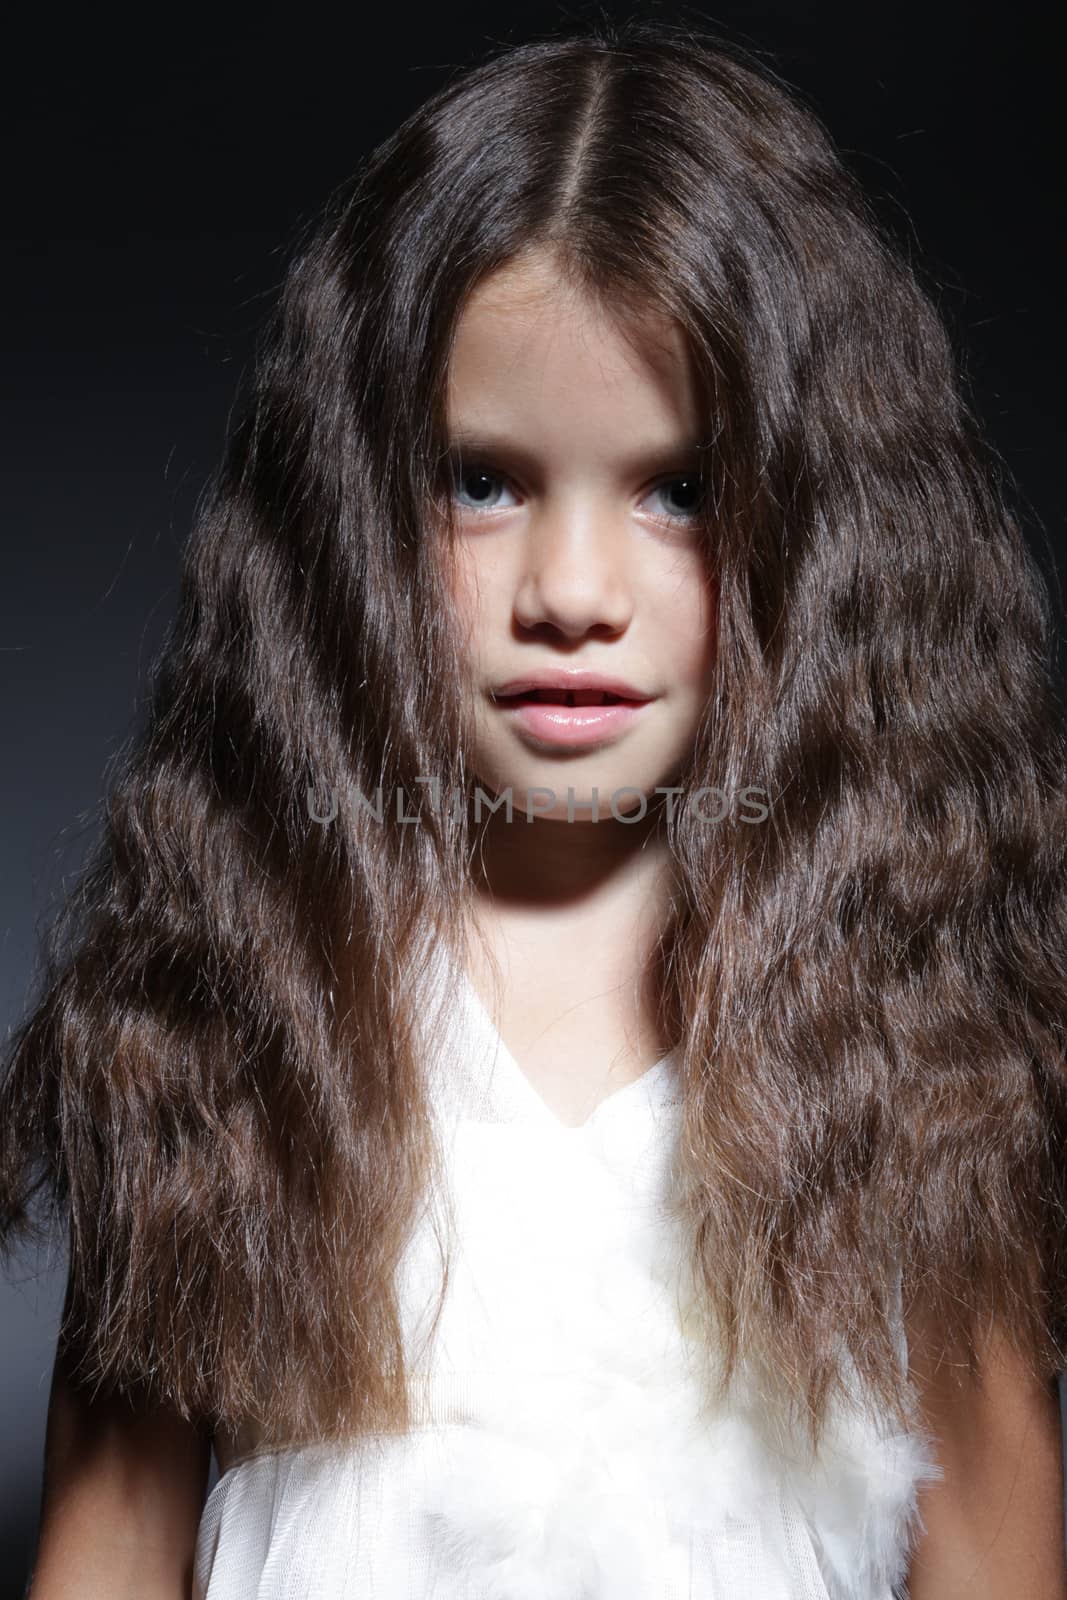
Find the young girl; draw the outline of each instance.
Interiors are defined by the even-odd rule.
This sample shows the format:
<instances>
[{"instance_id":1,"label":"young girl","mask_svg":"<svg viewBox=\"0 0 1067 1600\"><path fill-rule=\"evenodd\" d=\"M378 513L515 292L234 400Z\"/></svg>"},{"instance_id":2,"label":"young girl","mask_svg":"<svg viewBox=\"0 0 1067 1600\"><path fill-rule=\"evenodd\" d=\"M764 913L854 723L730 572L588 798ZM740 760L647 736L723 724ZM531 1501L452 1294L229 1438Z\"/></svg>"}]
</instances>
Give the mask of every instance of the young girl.
<instances>
[{"instance_id":1,"label":"young girl","mask_svg":"<svg viewBox=\"0 0 1067 1600\"><path fill-rule=\"evenodd\" d=\"M34 1600L77 1591L224 1600L604 1600L1065 1595L1056 1375L1064 1364L1067 920L1063 725L1050 682L1047 596L959 390L945 330L815 121L761 64L694 28L606 24L501 52L447 85L378 149L302 244L190 550L178 624L156 677L151 723L114 790L65 949L52 949L43 997L16 1038L0 1105L1 1236L29 1233L38 1191L70 1226L69 1284L56 1364ZM222 1475L202 1504L208 1438Z\"/></svg>"}]
</instances>

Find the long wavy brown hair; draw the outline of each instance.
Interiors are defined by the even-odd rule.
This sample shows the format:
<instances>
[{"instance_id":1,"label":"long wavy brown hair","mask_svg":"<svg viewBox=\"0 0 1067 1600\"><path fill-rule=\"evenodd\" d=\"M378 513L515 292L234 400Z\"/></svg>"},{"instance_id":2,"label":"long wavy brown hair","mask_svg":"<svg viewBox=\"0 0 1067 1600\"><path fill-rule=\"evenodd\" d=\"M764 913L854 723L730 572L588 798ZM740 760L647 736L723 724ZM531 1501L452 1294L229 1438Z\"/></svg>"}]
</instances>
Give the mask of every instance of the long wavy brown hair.
<instances>
[{"instance_id":1,"label":"long wavy brown hair","mask_svg":"<svg viewBox=\"0 0 1067 1600\"><path fill-rule=\"evenodd\" d=\"M761 61L698 26L604 21L495 52L446 83L370 155L301 236L191 535L177 620L153 675L150 715L108 790L100 844L47 939L39 994L12 1039L0 1100L0 1245L69 1226L69 1284L60 1339L88 1384L146 1389L190 1417L233 1428L254 1417L268 1446L410 1426L396 1269L434 1172L416 1002L427 931L460 953L471 906L471 823L461 807L418 805L432 776L445 794L470 793L470 724L442 554L451 548L445 390L451 341L468 295L490 272L536 249L615 314L656 312L681 326L691 350L707 426L706 546L719 586L717 679L681 788L763 786L770 812L762 826L734 814L712 827L682 805L663 818L678 885L660 947L662 1003L679 1042L685 1100L680 1193L693 1271L730 1380L749 1358L766 1363L817 1435L848 1362L901 1420L911 1404L893 1333L890 1285L971 1359L992 1316L1045 1375L1064 1362L1067 947L1065 733L1052 679L1049 590L1008 503L1008 478L964 400L950 333L813 112Z\"/></svg>"}]
</instances>

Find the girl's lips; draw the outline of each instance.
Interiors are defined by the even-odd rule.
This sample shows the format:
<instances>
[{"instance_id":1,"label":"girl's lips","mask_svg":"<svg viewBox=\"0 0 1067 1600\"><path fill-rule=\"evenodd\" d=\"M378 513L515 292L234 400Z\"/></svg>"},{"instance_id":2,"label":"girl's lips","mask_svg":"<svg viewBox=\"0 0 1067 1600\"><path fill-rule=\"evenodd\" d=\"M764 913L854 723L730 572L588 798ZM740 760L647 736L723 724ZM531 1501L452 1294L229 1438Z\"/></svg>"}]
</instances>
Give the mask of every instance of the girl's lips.
<instances>
[{"instance_id":1,"label":"girl's lips","mask_svg":"<svg viewBox=\"0 0 1067 1600\"><path fill-rule=\"evenodd\" d=\"M651 704L651 700L577 705L516 697L493 701L499 710L523 733L540 743L560 748L578 748L607 742L625 733Z\"/></svg>"}]
</instances>

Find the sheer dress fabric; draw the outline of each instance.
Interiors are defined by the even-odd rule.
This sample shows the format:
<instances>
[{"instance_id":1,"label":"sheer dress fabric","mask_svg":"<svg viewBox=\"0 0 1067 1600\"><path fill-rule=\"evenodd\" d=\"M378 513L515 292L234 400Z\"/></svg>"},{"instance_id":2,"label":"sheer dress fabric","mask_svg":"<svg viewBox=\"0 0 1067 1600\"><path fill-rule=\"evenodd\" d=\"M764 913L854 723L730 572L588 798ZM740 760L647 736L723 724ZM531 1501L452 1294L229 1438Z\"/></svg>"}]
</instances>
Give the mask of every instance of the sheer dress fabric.
<instances>
[{"instance_id":1,"label":"sheer dress fabric","mask_svg":"<svg viewBox=\"0 0 1067 1600\"><path fill-rule=\"evenodd\" d=\"M444 1006L444 1026L427 1061L435 1124L446 1162L448 1198L432 1197L409 1244L400 1279L416 1424L411 1434L259 1453L254 1432L215 1436L220 1476L203 1509L196 1545L193 1600L662 1600L890 1600L902 1593L920 1483L938 1475L925 1436L896 1431L867 1404L839 1410L819 1458L773 1448L755 1392L710 1412L701 1407L691 1360L697 1328L678 1227L671 1209L672 1163L682 1121L677 1052L607 1096L580 1127L565 1126L521 1071L466 974L449 956L436 953L425 997L425 1016ZM434 1338L428 1332L442 1271L441 1239L452 1239L448 1294Z\"/></svg>"}]
</instances>

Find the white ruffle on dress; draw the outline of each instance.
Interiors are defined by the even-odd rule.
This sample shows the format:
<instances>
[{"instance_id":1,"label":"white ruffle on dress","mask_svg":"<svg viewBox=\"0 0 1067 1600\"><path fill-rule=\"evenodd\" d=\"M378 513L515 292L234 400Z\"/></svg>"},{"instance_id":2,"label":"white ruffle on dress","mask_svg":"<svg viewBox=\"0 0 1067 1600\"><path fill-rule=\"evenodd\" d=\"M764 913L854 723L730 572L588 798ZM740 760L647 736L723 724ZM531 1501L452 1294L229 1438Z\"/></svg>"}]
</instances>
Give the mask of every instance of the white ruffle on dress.
<instances>
[{"instance_id":1,"label":"white ruffle on dress","mask_svg":"<svg viewBox=\"0 0 1067 1600\"><path fill-rule=\"evenodd\" d=\"M204 1508L196 1545L193 1600L721 1600L889 1600L902 1593L920 1483L938 1475L925 1435L897 1432L869 1406L837 1411L818 1461L773 1449L758 1403L737 1398L712 1413L702 1409L691 1361L695 1325L686 1314L681 1241L667 1204L681 1108L675 1053L610 1095L577 1128L564 1125L518 1067L469 980L447 957L436 957L429 1004L444 1000L449 1021L430 1066L434 1112L446 1156L450 1209L430 1204L404 1259L401 1285L416 1423L410 1434L255 1454L251 1437L216 1437L220 1476ZM452 1239L448 1291L433 1340L427 1333L441 1280L443 1236Z\"/></svg>"}]
</instances>

